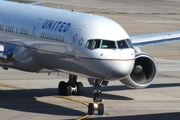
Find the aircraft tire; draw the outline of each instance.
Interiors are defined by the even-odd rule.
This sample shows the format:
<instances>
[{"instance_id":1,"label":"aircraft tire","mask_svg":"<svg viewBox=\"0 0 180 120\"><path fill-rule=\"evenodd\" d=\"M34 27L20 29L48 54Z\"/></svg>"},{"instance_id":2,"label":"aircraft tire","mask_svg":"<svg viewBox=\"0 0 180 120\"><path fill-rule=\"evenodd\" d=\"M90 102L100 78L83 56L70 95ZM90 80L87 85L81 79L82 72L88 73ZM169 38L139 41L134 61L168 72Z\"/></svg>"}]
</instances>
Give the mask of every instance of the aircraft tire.
<instances>
[{"instance_id":1,"label":"aircraft tire","mask_svg":"<svg viewBox=\"0 0 180 120\"><path fill-rule=\"evenodd\" d=\"M79 95L83 95L84 89L82 82L78 82L77 85L77 93L75 94Z\"/></svg>"},{"instance_id":2,"label":"aircraft tire","mask_svg":"<svg viewBox=\"0 0 180 120\"><path fill-rule=\"evenodd\" d=\"M67 85L66 88L65 96L66 94L66 96L70 96L71 94L71 85Z\"/></svg>"},{"instance_id":3,"label":"aircraft tire","mask_svg":"<svg viewBox=\"0 0 180 120\"><path fill-rule=\"evenodd\" d=\"M89 115L93 115L94 113L94 104L93 103L89 103L88 108L88 113Z\"/></svg>"},{"instance_id":4,"label":"aircraft tire","mask_svg":"<svg viewBox=\"0 0 180 120\"><path fill-rule=\"evenodd\" d=\"M66 83L64 81L60 81L62 82L59 82L58 91L59 95L64 95L66 91L65 87L66 89Z\"/></svg>"},{"instance_id":5,"label":"aircraft tire","mask_svg":"<svg viewBox=\"0 0 180 120\"><path fill-rule=\"evenodd\" d=\"M98 113L99 115L103 115L104 113L104 105L101 103L99 103L98 108Z\"/></svg>"}]
</instances>

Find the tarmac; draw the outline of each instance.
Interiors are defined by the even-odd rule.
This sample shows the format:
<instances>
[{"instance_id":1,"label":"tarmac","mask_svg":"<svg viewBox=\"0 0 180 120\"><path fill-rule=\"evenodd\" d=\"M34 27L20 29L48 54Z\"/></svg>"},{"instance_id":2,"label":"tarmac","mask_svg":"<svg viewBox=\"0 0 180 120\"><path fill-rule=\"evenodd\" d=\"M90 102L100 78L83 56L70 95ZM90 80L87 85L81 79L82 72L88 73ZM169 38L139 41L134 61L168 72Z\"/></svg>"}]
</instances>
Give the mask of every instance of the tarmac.
<instances>
[{"instance_id":1,"label":"tarmac","mask_svg":"<svg viewBox=\"0 0 180 120\"><path fill-rule=\"evenodd\" d=\"M142 47L141 50L150 54L156 59L158 67L158 74L154 83L147 88L143 89L132 89L127 87L118 81L110 82L107 87L103 87L103 91L102 95L105 108L105 115L97 115L97 113L91 116L87 114L88 109L86 105L92 101L92 88L89 84L86 78L78 77L78 81L83 82L85 92L83 96L72 96L68 97L64 96L59 96L58 93L57 88L59 81L63 80L67 81L69 75L61 73L54 73L49 75L44 73L38 74L24 72L12 69L6 70L0 69L0 119L5 120L42 120L79 119L89 119L95 120L100 119L121 120L150 120L154 119L159 120L167 120L172 119L176 120L180 118L180 46L180 42L175 42L166 44ZM161 32L178 30L180 27L180 1L176 0L150 0L152 1L143 0L88 0L43 0L47 3L41 5L45 6L77 11L82 12L101 15L112 19L119 23L127 32L130 36L134 35ZM30 0L28 1L18 0L21 2L30 2Z\"/></svg>"}]
</instances>

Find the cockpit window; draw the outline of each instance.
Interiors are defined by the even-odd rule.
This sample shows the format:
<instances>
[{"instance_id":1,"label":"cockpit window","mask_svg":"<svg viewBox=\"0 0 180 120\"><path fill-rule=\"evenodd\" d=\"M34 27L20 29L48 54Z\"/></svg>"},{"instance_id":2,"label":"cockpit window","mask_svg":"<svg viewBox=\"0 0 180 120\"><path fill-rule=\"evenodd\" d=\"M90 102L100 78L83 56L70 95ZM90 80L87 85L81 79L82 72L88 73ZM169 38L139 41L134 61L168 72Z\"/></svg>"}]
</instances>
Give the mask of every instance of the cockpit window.
<instances>
[{"instance_id":1,"label":"cockpit window","mask_svg":"<svg viewBox=\"0 0 180 120\"><path fill-rule=\"evenodd\" d=\"M122 49L129 48L125 40L122 40L117 42L119 48Z\"/></svg>"},{"instance_id":2,"label":"cockpit window","mask_svg":"<svg viewBox=\"0 0 180 120\"><path fill-rule=\"evenodd\" d=\"M92 40L88 40L85 46L87 48L91 50L100 48L103 49L115 49L119 48L120 49L133 48L133 45L130 39L126 39L117 41L117 42L110 40L95 39L90 39Z\"/></svg>"},{"instance_id":3,"label":"cockpit window","mask_svg":"<svg viewBox=\"0 0 180 120\"><path fill-rule=\"evenodd\" d=\"M126 39L126 41L130 48L134 48L131 40L130 39Z\"/></svg>"},{"instance_id":4,"label":"cockpit window","mask_svg":"<svg viewBox=\"0 0 180 120\"><path fill-rule=\"evenodd\" d=\"M100 47L101 40L100 39L96 39L94 40L88 40L85 46L86 48L91 49L95 49Z\"/></svg>"},{"instance_id":5,"label":"cockpit window","mask_svg":"<svg viewBox=\"0 0 180 120\"><path fill-rule=\"evenodd\" d=\"M119 50L120 49L133 48L133 46L131 40L127 39L123 40L121 40L117 42Z\"/></svg>"},{"instance_id":6,"label":"cockpit window","mask_svg":"<svg viewBox=\"0 0 180 120\"><path fill-rule=\"evenodd\" d=\"M91 49L91 48L93 41L94 40L88 40L85 46L86 48Z\"/></svg>"},{"instance_id":7,"label":"cockpit window","mask_svg":"<svg viewBox=\"0 0 180 120\"><path fill-rule=\"evenodd\" d=\"M116 46L115 41L113 41L103 40L102 43L101 48L105 49L112 48L110 49L114 48L112 49L116 48Z\"/></svg>"},{"instance_id":8,"label":"cockpit window","mask_svg":"<svg viewBox=\"0 0 180 120\"><path fill-rule=\"evenodd\" d=\"M93 43L92 49L95 49L100 47L101 40L97 39L95 39Z\"/></svg>"}]
</instances>

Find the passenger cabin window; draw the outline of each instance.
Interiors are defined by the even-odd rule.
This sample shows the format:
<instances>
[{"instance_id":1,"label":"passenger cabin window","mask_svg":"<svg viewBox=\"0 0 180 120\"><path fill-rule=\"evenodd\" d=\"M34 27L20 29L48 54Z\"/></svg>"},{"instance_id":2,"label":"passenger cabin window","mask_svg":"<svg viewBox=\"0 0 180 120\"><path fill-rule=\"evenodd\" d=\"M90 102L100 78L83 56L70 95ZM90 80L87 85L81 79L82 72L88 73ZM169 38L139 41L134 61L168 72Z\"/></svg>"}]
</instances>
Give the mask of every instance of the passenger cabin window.
<instances>
[{"instance_id":1,"label":"passenger cabin window","mask_svg":"<svg viewBox=\"0 0 180 120\"><path fill-rule=\"evenodd\" d=\"M3 28L3 25L1 23L0 25L0 30L4 29Z\"/></svg>"}]
</instances>

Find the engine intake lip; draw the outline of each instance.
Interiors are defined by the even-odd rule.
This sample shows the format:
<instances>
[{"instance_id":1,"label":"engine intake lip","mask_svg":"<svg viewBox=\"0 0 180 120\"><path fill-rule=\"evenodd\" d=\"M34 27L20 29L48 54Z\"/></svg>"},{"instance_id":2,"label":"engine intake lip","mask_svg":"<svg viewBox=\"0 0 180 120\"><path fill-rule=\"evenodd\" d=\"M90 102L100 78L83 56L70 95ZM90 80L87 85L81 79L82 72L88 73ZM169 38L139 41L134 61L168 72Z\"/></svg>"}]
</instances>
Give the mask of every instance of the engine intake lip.
<instances>
[{"instance_id":1,"label":"engine intake lip","mask_svg":"<svg viewBox=\"0 0 180 120\"><path fill-rule=\"evenodd\" d=\"M135 83L136 84L140 86L146 86L152 83L155 79L157 75L157 66L155 61L149 54L143 53L139 53L141 54L137 54L135 58L136 58L135 61L135 65L139 65L142 66L143 70L141 73L138 73L138 74L132 71L132 73L130 75L131 78ZM135 76L140 74L141 74L143 75L139 75L142 77L139 77Z\"/></svg>"},{"instance_id":2,"label":"engine intake lip","mask_svg":"<svg viewBox=\"0 0 180 120\"><path fill-rule=\"evenodd\" d=\"M150 85L155 79L157 75L157 67L156 62L153 57L152 58L149 54L145 53L137 53L135 57L135 63L134 68L130 75L126 78L122 80L121 81L121 82L130 87L135 88L144 88Z\"/></svg>"}]
</instances>

